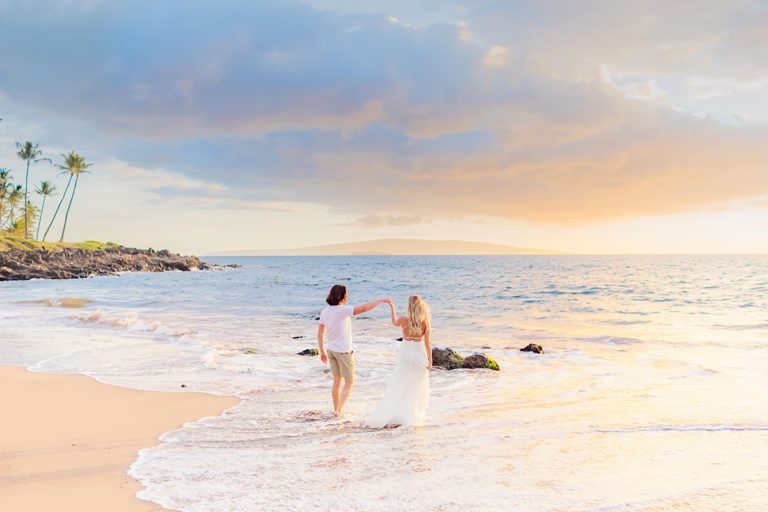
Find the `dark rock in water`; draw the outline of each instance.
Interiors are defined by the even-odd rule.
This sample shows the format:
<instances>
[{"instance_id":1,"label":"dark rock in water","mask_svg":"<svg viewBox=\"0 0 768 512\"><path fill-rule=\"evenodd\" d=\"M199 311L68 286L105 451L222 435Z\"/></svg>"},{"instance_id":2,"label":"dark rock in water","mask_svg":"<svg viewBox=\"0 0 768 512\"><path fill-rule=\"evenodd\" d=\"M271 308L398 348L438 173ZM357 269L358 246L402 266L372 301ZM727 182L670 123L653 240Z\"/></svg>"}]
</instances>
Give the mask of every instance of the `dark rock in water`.
<instances>
[{"instance_id":1,"label":"dark rock in water","mask_svg":"<svg viewBox=\"0 0 768 512\"><path fill-rule=\"evenodd\" d=\"M433 347L432 352L433 366L440 367L450 370L462 367L464 360L462 356L450 348L444 348Z\"/></svg>"},{"instance_id":2,"label":"dark rock in water","mask_svg":"<svg viewBox=\"0 0 768 512\"><path fill-rule=\"evenodd\" d=\"M525 347L520 349L520 351L529 352L534 352L539 354L543 354L543 349L540 345L531 343Z\"/></svg>"},{"instance_id":3,"label":"dark rock in water","mask_svg":"<svg viewBox=\"0 0 768 512\"><path fill-rule=\"evenodd\" d=\"M400 338L396 338L396 341L400 341L400 342L404 340L404 338L402 337L398 337Z\"/></svg>"},{"instance_id":4,"label":"dark rock in water","mask_svg":"<svg viewBox=\"0 0 768 512\"><path fill-rule=\"evenodd\" d=\"M471 369L484 368L499 371L500 367L496 361L484 354L480 353L475 353L466 357L464 360L462 367Z\"/></svg>"},{"instance_id":5,"label":"dark rock in water","mask_svg":"<svg viewBox=\"0 0 768 512\"><path fill-rule=\"evenodd\" d=\"M315 320L320 320L320 319L319 315L318 317L315 317Z\"/></svg>"},{"instance_id":6,"label":"dark rock in water","mask_svg":"<svg viewBox=\"0 0 768 512\"><path fill-rule=\"evenodd\" d=\"M186 384L181 384L181 388L186 388Z\"/></svg>"},{"instance_id":7,"label":"dark rock in water","mask_svg":"<svg viewBox=\"0 0 768 512\"><path fill-rule=\"evenodd\" d=\"M481 349L486 350L488 350L492 348L489 346L481 346Z\"/></svg>"},{"instance_id":8,"label":"dark rock in water","mask_svg":"<svg viewBox=\"0 0 768 512\"><path fill-rule=\"evenodd\" d=\"M499 371L500 368L497 362L485 354L479 353L475 353L465 358L450 348L439 348L435 347L432 349L433 361L433 367L440 367L449 370L460 368L473 369L489 369Z\"/></svg>"},{"instance_id":9,"label":"dark rock in water","mask_svg":"<svg viewBox=\"0 0 768 512\"><path fill-rule=\"evenodd\" d=\"M100 275L111 275L128 271L145 272L211 270L217 266L203 262L198 257L173 254L166 250L159 251L135 249L117 246L98 250L87 250L75 248L66 248L57 251L45 250L12 250L0 252L0 281L39 279L63 279L82 278Z\"/></svg>"},{"instance_id":10,"label":"dark rock in water","mask_svg":"<svg viewBox=\"0 0 768 512\"><path fill-rule=\"evenodd\" d=\"M319 350L315 348L311 348L313 349L306 349L298 353L297 354L297 355L306 356L315 356L319 355Z\"/></svg>"},{"instance_id":11,"label":"dark rock in water","mask_svg":"<svg viewBox=\"0 0 768 512\"><path fill-rule=\"evenodd\" d=\"M252 348L249 348L244 351L244 354L257 354L257 352L256 350Z\"/></svg>"},{"instance_id":12,"label":"dark rock in water","mask_svg":"<svg viewBox=\"0 0 768 512\"><path fill-rule=\"evenodd\" d=\"M300 335L296 336L292 336L292 339L301 339L305 337L306 336Z\"/></svg>"}]
</instances>

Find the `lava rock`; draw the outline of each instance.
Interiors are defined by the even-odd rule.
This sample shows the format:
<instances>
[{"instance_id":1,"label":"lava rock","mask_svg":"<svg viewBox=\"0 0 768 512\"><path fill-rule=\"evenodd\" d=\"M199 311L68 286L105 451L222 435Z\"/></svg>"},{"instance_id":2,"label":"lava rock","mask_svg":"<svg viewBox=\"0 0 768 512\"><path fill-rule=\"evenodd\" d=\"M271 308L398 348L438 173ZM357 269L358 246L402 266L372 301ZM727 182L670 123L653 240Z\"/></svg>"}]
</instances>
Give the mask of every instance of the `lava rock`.
<instances>
[{"instance_id":1,"label":"lava rock","mask_svg":"<svg viewBox=\"0 0 768 512\"><path fill-rule=\"evenodd\" d=\"M396 338L396 341L402 342L405 339L402 337L398 337L400 338Z\"/></svg>"},{"instance_id":2,"label":"lava rock","mask_svg":"<svg viewBox=\"0 0 768 512\"><path fill-rule=\"evenodd\" d=\"M214 266L204 262L196 257L173 254L166 250L157 251L120 247L109 247L101 250L88 250L72 248L66 248L57 251L43 250L12 250L0 252L0 281L39 279L64 279L83 278L100 275L113 275L120 272L132 271L145 272L212 270Z\"/></svg>"},{"instance_id":3,"label":"lava rock","mask_svg":"<svg viewBox=\"0 0 768 512\"><path fill-rule=\"evenodd\" d=\"M531 343L525 347L520 349L520 351L527 352L534 352L538 354L543 354L543 349L540 345Z\"/></svg>"},{"instance_id":4,"label":"lava rock","mask_svg":"<svg viewBox=\"0 0 768 512\"><path fill-rule=\"evenodd\" d=\"M297 335L299 336L292 336L292 339L301 339L306 337L302 335Z\"/></svg>"},{"instance_id":5,"label":"lava rock","mask_svg":"<svg viewBox=\"0 0 768 512\"><path fill-rule=\"evenodd\" d=\"M439 367L450 370L462 367L465 359L451 348L445 348L433 347L432 352L433 366Z\"/></svg>"},{"instance_id":6,"label":"lava rock","mask_svg":"<svg viewBox=\"0 0 768 512\"><path fill-rule=\"evenodd\" d=\"M475 353L465 358L462 367L463 368L474 369L483 368L498 371L500 370L498 363L493 359L482 353Z\"/></svg>"},{"instance_id":7,"label":"lava rock","mask_svg":"<svg viewBox=\"0 0 768 512\"><path fill-rule=\"evenodd\" d=\"M311 348L310 350L309 348L297 353L297 355L306 356L315 356L319 355L319 350L315 348Z\"/></svg>"}]
</instances>

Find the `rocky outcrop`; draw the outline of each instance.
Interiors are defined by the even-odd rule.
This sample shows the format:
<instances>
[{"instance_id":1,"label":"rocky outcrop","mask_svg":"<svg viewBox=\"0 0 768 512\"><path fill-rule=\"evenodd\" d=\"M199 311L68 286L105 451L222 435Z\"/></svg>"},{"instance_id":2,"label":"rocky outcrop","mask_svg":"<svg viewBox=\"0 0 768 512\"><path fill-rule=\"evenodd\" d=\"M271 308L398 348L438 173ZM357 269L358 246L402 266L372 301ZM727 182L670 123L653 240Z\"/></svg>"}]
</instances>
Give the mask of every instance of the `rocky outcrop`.
<instances>
[{"instance_id":1,"label":"rocky outcrop","mask_svg":"<svg viewBox=\"0 0 768 512\"><path fill-rule=\"evenodd\" d=\"M462 367L464 360L463 356L462 356L450 348L445 348L433 347L432 352L433 366L450 370Z\"/></svg>"},{"instance_id":2,"label":"rocky outcrop","mask_svg":"<svg viewBox=\"0 0 768 512\"><path fill-rule=\"evenodd\" d=\"M315 348L309 348L297 353L297 355L304 356L315 356L319 355L319 350Z\"/></svg>"},{"instance_id":3,"label":"rocky outcrop","mask_svg":"<svg viewBox=\"0 0 768 512\"><path fill-rule=\"evenodd\" d=\"M543 354L543 349L540 345L531 343L525 347L520 349L520 351L527 352L534 352L538 354Z\"/></svg>"},{"instance_id":4,"label":"rocky outcrop","mask_svg":"<svg viewBox=\"0 0 768 512\"><path fill-rule=\"evenodd\" d=\"M120 272L152 272L175 271L208 270L214 267L193 256L183 256L164 250L157 251L150 249L144 250L120 247L111 247L101 250L90 250L70 248L54 251L50 251L42 249L33 251L15 250L0 252L0 281L39 279L63 279L82 278L101 275L113 275Z\"/></svg>"},{"instance_id":5,"label":"rocky outcrop","mask_svg":"<svg viewBox=\"0 0 768 512\"><path fill-rule=\"evenodd\" d=\"M432 352L433 366L451 370L459 368L475 369L482 368L499 371L500 367L496 361L484 354L480 353L475 353L465 358L450 348L445 348L433 347Z\"/></svg>"}]
</instances>

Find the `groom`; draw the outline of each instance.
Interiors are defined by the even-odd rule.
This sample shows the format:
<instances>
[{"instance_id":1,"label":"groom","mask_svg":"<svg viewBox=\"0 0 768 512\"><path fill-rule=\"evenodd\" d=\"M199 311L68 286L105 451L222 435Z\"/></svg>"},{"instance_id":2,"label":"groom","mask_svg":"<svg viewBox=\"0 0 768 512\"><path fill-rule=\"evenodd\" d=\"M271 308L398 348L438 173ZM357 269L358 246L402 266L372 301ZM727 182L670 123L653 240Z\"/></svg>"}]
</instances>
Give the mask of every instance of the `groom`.
<instances>
[{"instance_id":1,"label":"groom","mask_svg":"<svg viewBox=\"0 0 768 512\"><path fill-rule=\"evenodd\" d=\"M323 364L330 363L333 379L332 395L334 410L334 416L341 416L354 384L355 372L355 362L352 348L351 331L351 317L371 310L388 300L380 299L357 306L346 305L348 296L346 287L337 283L331 289L326 299L328 306L324 308L320 315L317 337L319 346L320 358ZM324 341L326 336L328 341L326 353Z\"/></svg>"}]
</instances>

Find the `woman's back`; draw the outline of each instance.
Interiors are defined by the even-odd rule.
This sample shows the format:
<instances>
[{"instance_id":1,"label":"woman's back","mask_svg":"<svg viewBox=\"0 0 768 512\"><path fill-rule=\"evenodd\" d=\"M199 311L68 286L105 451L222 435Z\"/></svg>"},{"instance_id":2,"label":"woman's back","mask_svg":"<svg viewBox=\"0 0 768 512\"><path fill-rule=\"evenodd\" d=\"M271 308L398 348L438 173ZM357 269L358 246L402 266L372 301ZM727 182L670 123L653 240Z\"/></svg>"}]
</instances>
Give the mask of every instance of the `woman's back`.
<instances>
[{"instance_id":1,"label":"woman's back","mask_svg":"<svg viewBox=\"0 0 768 512\"><path fill-rule=\"evenodd\" d=\"M424 335L426 331L426 326L422 323L420 332L413 331L409 323L407 316L402 316L397 320L397 324L401 327L403 338L409 341L419 342L423 340Z\"/></svg>"}]
</instances>

